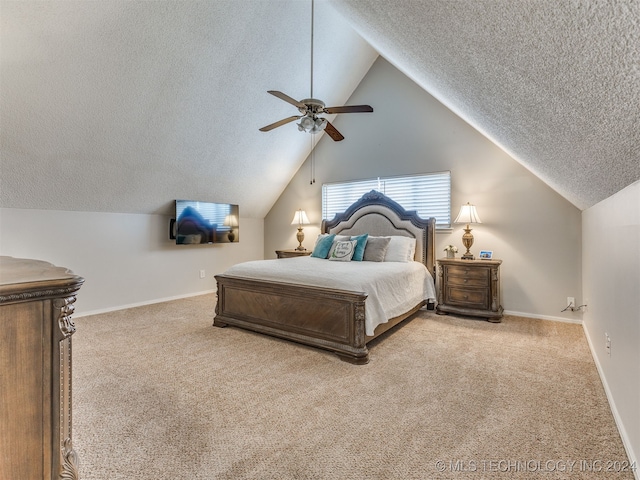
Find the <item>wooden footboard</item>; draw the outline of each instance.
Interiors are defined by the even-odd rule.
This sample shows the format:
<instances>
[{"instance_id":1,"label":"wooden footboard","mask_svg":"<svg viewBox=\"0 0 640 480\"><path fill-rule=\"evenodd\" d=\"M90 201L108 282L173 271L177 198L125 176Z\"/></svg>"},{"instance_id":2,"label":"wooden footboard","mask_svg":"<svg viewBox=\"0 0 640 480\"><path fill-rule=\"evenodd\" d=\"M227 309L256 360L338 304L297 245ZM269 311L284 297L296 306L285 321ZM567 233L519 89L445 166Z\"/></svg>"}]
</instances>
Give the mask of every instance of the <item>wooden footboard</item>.
<instances>
[{"instance_id":1,"label":"wooden footboard","mask_svg":"<svg viewBox=\"0 0 640 480\"><path fill-rule=\"evenodd\" d=\"M218 297L213 325L219 327L230 325L294 341L334 352L343 360L356 364L366 364L369 360L369 351L366 344L372 340L417 312L426 302L421 302L403 315L389 319L387 323L378 325L373 336L366 336L365 317L365 302L368 294L363 293L317 287L217 275Z\"/></svg>"},{"instance_id":2,"label":"wooden footboard","mask_svg":"<svg viewBox=\"0 0 640 480\"><path fill-rule=\"evenodd\" d=\"M343 359L352 363L365 364L369 359L369 354L366 344L365 315L365 302L367 295L361 292L352 292L325 288L264 281L218 275L216 279L218 287L218 301L213 325L221 327L231 325L333 351Z\"/></svg>"}]
</instances>

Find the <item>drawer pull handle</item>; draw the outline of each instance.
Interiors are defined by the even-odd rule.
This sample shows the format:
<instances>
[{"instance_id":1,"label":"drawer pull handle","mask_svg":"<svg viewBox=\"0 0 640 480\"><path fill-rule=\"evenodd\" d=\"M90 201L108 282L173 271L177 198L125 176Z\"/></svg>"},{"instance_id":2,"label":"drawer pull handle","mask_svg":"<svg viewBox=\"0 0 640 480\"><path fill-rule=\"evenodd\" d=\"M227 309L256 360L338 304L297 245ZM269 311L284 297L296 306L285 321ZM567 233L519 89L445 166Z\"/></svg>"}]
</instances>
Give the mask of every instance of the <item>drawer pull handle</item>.
<instances>
[{"instance_id":1,"label":"drawer pull handle","mask_svg":"<svg viewBox=\"0 0 640 480\"><path fill-rule=\"evenodd\" d=\"M464 281L464 283L467 283L468 281L469 280L465 278Z\"/></svg>"},{"instance_id":2,"label":"drawer pull handle","mask_svg":"<svg viewBox=\"0 0 640 480\"><path fill-rule=\"evenodd\" d=\"M464 298L464 300L468 300L468 295L465 295Z\"/></svg>"}]
</instances>

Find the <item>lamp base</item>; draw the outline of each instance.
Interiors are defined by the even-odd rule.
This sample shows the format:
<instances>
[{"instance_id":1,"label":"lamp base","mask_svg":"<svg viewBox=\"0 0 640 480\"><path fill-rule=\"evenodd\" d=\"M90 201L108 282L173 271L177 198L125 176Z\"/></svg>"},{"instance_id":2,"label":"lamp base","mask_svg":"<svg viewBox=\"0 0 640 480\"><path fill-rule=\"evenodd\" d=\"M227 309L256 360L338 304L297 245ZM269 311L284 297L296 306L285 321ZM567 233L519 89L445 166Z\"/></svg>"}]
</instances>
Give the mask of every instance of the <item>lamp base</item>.
<instances>
[{"instance_id":1,"label":"lamp base","mask_svg":"<svg viewBox=\"0 0 640 480\"><path fill-rule=\"evenodd\" d=\"M306 251L306 249L302 244L304 237L303 229L302 227L298 227L298 231L296 235L296 237L299 243L299 247L298 245L295 250L300 251Z\"/></svg>"},{"instance_id":2,"label":"lamp base","mask_svg":"<svg viewBox=\"0 0 640 480\"><path fill-rule=\"evenodd\" d=\"M474 239L468 224L467 224L463 234L462 239L463 244L467 251L461 256L462 260L474 260L475 258L473 254L470 251L471 246L473 245Z\"/></svg>"}]
</instances>

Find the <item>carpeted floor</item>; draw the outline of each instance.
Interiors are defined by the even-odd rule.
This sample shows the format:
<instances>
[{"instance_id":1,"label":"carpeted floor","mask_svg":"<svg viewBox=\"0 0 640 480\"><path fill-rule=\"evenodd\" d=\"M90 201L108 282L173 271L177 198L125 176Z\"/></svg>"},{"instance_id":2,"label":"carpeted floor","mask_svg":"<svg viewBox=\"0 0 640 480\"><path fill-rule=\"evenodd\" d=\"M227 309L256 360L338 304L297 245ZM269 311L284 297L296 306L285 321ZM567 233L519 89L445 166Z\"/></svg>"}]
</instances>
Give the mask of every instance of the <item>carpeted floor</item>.
<instances>
[{"instance_id":1,"label":"carpeted floor","mask_svg":"<svg viewBox=\"0 0 640 480\"><path fill-rule=\"evenodd\" d=\"M440 316L424 311L371 344L371 363L360 367L345 363L330 353L230 327L223 329L212 327L215 296L203 296L76 319L77 331L73 338L73 404L74 446L80 457L80 476L83 480L240 479L563 479L634 478L626 467L627 458L581 327L577 325L506 316L501 324L451 316Z\"/></svg>"}]
</instances>

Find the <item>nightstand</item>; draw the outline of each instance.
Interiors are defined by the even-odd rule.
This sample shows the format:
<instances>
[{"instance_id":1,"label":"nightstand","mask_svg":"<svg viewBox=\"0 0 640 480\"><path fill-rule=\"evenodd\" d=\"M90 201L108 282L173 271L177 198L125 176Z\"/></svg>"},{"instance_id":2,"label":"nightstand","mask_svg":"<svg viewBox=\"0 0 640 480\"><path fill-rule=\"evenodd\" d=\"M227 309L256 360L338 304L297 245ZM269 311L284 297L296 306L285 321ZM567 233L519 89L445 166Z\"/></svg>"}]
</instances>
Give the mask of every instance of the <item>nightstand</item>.
<instances>
[{"instance_id":1,"label":"nightstand","mask_svg":"<svg viewBox=\"0 0 640 480\"><path fill-rule=\"evenodd\" d=\"M439 314L456 313L464 315L483 317L492 322L499 323L503 315L503 308L500 304L500 271L501 260L479 260L441 259L438 262L438 279L439 283L437 313Z\"/></svg>"},{"instance_id":2,"label":"nightstand","mask_svg":"<svg viewBox=\"0 0 640 480\"><path fill-rule=\"evenodd\" d=\"M302 256L307 256L311 255L312 251L308 250L302 250L304 251L293 249L288 249L284 250L276 250L276 254L278 259Z\"/></svg>"}]
</instances>

